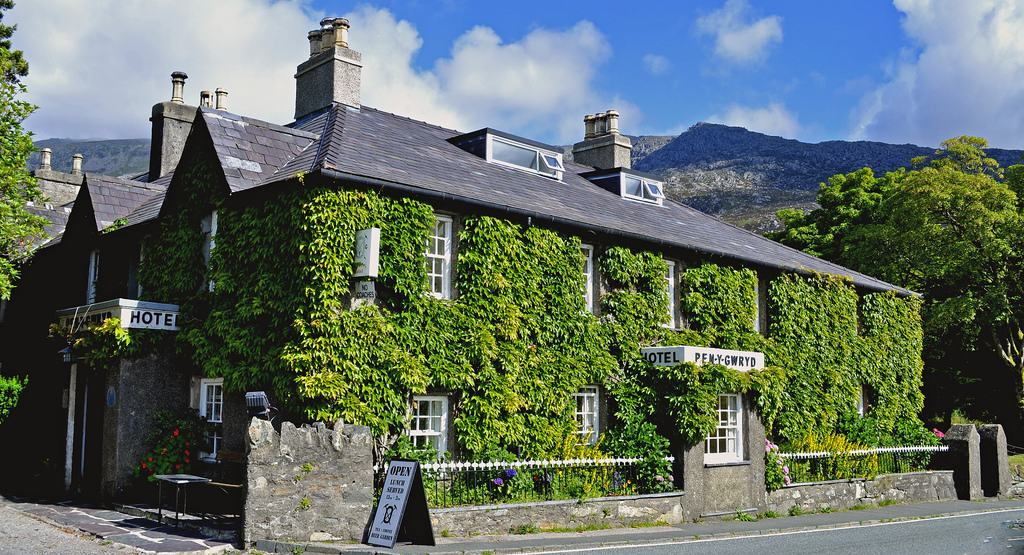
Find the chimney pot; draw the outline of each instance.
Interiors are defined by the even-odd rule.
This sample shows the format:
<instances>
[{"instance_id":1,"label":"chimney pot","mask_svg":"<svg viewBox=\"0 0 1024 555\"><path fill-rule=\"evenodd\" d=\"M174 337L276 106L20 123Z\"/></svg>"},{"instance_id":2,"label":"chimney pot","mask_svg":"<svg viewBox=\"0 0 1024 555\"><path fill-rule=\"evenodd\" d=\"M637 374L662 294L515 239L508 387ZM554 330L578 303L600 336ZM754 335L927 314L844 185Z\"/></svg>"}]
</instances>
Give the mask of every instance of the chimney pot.
<instances>
[{"instance_id":1,"label":"chimney pot","mask_svg":"<svg viewBox=\"0 0 1024 555\"><path fill-rule=\"evenodd\" d=\"M603 136L607 134L607 114L603 112L595 115L595 137Z\"/></svg>"},{"instance_id":2,"label":"chimney pot","mask_svg":"<svg viewBox=\"0 0 1024 555\"><path fill-rule=\"evenodd\" d=\"M210 91L201 91L200 96L200 106L205 107L212 107L212 101L213 93Z\"/></svg>"},{"instance_id":3,"label":"chimney pot","mask_svg":"<svg viewBox=\"0 0 1024 555\"><path fill-rule=\"evenodd\" d=\"M216 96L216 109L221 110L226 110L226 99L228 92L223 88L217 88L215 92Z\"/></svg>"},{"instance_id":4,"label":"chimney pot","mask_svg":"<svg viewBox=\"0 0 1024 555\"><path fill-rule=\"evenodd\" d=\"M595 138L595 126L596 116L592 115L584 115L585 133L585 140L589 140Z\"/></svg>"},{"instance_id":5,"label":"chimney pot","mask_svg":"<svg viewBox=\"0 0 1024 555\"><path fill-rule=\"evenodd\" d=\"M82 175L82 169L83 155L79 153L73 154L72 168L71 175Z\"/></svg>"},{"instance_id":6,"label":"chimney pot","mask_svg":"<svg viewBox=\"0 0 1024 555\"><path fill-rule=\"evenodd\" d=\"M183 90L185 81L188 77L184 72L176 71L171 74L172 80L172 95L171 102L184 103Z\"/></svg>"},{"instance_id":7,"label":"chimney pot","mask_svg":"<svg viewBox=\"0 0 1024 555\"><path fill-rule=\"evenodd\" d=\"M348 48L348 40L349 21L344 18L335 18L331 24L334 29L334 45L339 47Z\"/></svg>"},{"instance_id":8,"label":"chimney pot","mask_svg":"<svg viewBox=\"0 0 1024 555\"><path fill-rule=\"evenodd\" d=\"M618 123L619 113L615 110L609 110L606 112L607 122L607 132L610 134L617 135L619 134L618 127Z\"/></svg>"},{"instance_id":9,"label":"chimney pot","mask_svg":"<svg viewBox=\"0 0 1024 555\"><path fill-rule=\"evenodd\" d=\"M52 150L49 148L43 148L41 151L41 157L40 170L51 170L51 162Z\"/></svg>"},{"instance_id":10,"label":"chimney pot","mask_svg":"<svg viewBox=\"0 0 1024 555\"><path fill-rule=\"evenodd\" d=\"M321 52L321 40L322 32L319 30L313 30L308 33L308 37L310 44L310 58L314 57Z\"/></svg>"}]
</instances>

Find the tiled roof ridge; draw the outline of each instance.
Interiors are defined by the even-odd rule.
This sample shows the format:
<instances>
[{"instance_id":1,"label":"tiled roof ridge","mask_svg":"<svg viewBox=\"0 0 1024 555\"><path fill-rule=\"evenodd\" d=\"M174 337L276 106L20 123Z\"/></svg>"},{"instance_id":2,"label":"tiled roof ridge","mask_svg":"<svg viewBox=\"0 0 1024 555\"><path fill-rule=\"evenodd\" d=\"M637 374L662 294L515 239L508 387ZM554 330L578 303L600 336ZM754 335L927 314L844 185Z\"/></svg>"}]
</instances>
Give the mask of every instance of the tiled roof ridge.
<instances>
[{"instance_id":1,"label":"tiled roof ridge","mask_svg":"<svg viewBox=\"0 0 1024 555\"><path fill-rule=\"evenodd\" d=\"M316 140L316 135L312 133L296 128L274 123L264 120L232 113L226 111L208 107L200 107L199 109L204 116L219 118L240 122L246 125L251 125L277 132L313 140Z\"/></svg>"},{"instance_id":2,"label":"tiled roof ridge","mask_svg":"<svg viewBox=\"0 0 1024 555\"><path fill-rule=\"evenodd\" d=\"M101 182L110 185L121 185L126 187L158 191L165 189L167 187L166 183L159 183L158 181L150 182L146 182L103 174L90 172L85 172L84 176L86 183L95 182Z\"/></svg>"}]
</instances>

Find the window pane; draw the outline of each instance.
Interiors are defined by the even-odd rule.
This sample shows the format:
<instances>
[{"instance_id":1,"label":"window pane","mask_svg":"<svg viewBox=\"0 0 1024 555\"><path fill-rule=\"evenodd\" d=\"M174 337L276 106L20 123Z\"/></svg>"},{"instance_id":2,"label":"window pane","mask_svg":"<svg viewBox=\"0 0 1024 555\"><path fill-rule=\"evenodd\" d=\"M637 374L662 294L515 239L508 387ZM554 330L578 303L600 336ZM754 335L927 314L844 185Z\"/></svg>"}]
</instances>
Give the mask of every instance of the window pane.
<instances>
[{"instance_id":1,"label":"window pane","mask_svg":"<svg viewBox=\"0 0 1024 555\"><path fill-rule=\"evenodd\" d=\"M640 179L627 175L623 175L624 190L626 195L643 198L644 195L642 187L642 182Z\"/></svg>"},{"instance_id":2,"label":"window pane","mask_svg":"<svg viewBox=\"0 0 1024 555\"><path fill-rule=\"evenodd\" d=\"M538 171L537 152L533 150L510 144L497 140L492 140L492 158L507 163Z\"/></svg>"}]
</instances>

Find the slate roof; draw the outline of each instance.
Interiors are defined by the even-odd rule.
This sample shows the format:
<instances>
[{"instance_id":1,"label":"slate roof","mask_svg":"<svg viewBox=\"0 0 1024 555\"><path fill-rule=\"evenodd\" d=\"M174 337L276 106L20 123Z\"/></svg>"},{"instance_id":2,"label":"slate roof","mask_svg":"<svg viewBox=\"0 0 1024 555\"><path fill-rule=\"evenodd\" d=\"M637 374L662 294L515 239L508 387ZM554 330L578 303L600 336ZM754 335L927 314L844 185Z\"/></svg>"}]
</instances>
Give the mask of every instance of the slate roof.
<instances>
[{"instance_id":1,"label":"slate roof","mask_svg":"<svg viewBox=\"0 0 1024 555\"><path fill-rule=\"evenodd\" d=\"M134 181L98 174L86 173L83 185L88 187L88 191L95 217L97 229L102 230L121 218L126 218L131 212L156 195L166 190L167 182L156 181L152 183Z\"/></svg>"},{"instance_id":2,"label":"slate roof","mask_svg":"<svg viewBox=\"0 0 1024 555\"><path fill-rule=\"evenodd\" d=\"M318 132L319 137L263 184L287 179L298 173L318 170L329 177L367 181L384 188L391 186L437 198L460 201L518 213L566 225L648 241L663 250L682 249L787 271L828 273L849 278L855 285L874 290L895 290L907 295L912 292L785 246L669 199L661 206L627 200L580 177L594 168L567 161L562 181L484 161L447 141L462 133L366 107L358 109L338 105L331 110L301 122L301 130Z\"/></svg>"},{"instance_id":3,"label":"slate roof","mask_svg":"<svg viewBox=\"0 0 1024 555\"><path fill-rule=\"evenodd\" d=\"M417 193L443 201L457 201L533 217L537 220L649 242L654 250L685 250L768 268L805 273L826 273L849 278L855 285L873 290L893 290L909 296L912 292L780 244L669 199L660 206L624 199L579 176L595 168L568 161L562 181L491 163L448 142L463 133L366 107L358 109L339 105L285 127L209 108L199 108L199 116L205 120L232 193L289 180L304 172L319 172L328 178L358 181L407 193ZM131 182L131 186L153 187L146 193L137 190L129 201L121 204L125 180L89 175L104 193L101 202L95 201L98 221L126 217L130 226L157 218L171 176L165 176L151 184Z\"/></svg>"},{"instance_id":4,"label":"slate roof","mask_svg":"<svg viewBox=\"0 0 1024 555\"><path fill-rule=\"evenodd\" d=\"M269 179L287 162L293 159L317 138L311 133L298 129L290 128L202 106L198 111L210 131L216 153L223 169L227 182L232 193L252 188Z\"/></svg>"}]
</instances>

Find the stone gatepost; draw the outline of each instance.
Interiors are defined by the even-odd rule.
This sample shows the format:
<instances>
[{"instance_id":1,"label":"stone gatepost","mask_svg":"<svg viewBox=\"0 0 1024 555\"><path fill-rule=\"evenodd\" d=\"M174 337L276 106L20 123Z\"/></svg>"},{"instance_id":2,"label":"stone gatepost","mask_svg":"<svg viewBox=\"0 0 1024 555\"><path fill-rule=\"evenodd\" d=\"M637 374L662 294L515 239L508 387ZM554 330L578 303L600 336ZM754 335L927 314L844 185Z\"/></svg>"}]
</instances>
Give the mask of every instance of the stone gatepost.
<instances>
[{"instance_id":1,"label":"stone gatepost","mask_svg":"<svg viewBox=\"0 0 1024 555\"><path fill-rule=\"evenodd\" d=\"M282 423L279 435L269 421L252 418L248 429L247 464L247 480L243 532L245 545L251 545L259 540L324 541L360 541L371 516L373 500L372 436L367 426L344 425L339 419L330 430L322 421L297 428L290 422Z\"/></svg>"},{"instance_id":2,"label":"stone gatepost","mask_svg":"<svg viewBox=\"0 0 1024 555\"><path fill-rule=\"evenodd\" d=\"M1012 484L1012 480L1008 461L1007 442L1002 426L998 424L979 425L978 430L980 439L981 485L984 495L988 497L1003 497L1007 495Z\"/></svg>"},{"instance_id":3,"label":"stone gatepost","mask_svg":"<svg viewBox=\"0 0 1024 555\"><path fill-rule=\"evenodd\" d=\"M939 459L944 468L953 471L954 482L958 498L967 500L983 498L984 494L981 485L981 474L980 437L974 425L966 424L955 424L945 434L943 443L949 446L949 450Z\"/></svg>"}]
</instances>

